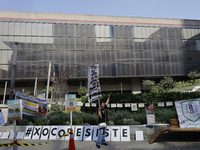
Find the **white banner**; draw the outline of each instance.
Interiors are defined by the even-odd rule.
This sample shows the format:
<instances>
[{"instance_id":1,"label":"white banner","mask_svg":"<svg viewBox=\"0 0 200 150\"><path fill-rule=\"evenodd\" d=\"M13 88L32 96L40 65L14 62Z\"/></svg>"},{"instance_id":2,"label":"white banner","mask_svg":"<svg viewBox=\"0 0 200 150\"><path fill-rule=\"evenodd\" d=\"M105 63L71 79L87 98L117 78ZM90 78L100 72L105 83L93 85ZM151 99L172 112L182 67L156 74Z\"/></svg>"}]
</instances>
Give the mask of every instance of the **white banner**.
<instances>
[{"instance_id":1,"label":"white banner","mask_svg":"<svg viewBox=\"0 0 200 150\"><path fill-rule=\"evenodd\" d=\"M188 100L176 101L175 104L177 113L180 127L183 128L199 128L200 126L200 99L190 99L192 100Z\"/></svg>"},{"instance_id":2,"label":"white banner","mask_svg":"<svg viewBox=\"0 0 200 150\"><path fill-rule=\"evenodd\" d=\"M102 98L101 90L100 86L99 77L99 63L97 63L92 66L88 68L88 100L89 104L91 102Z\"/></svg>"}]
</instances>

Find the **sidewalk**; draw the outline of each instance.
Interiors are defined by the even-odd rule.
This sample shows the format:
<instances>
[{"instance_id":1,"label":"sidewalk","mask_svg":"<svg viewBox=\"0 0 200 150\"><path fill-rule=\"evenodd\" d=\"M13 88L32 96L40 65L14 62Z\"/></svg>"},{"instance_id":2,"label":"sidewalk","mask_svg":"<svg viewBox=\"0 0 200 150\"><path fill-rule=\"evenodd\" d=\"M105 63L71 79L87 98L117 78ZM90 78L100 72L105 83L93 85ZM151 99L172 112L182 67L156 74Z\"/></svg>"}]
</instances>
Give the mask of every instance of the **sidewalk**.
<instances>
[{"instance_id":1,"label":"sidewalk","mask_svg":"<svg viewBox=\"0 0 200 150\"><path fill-rule=\"evenodd\" d=\"M200 141L196 142L189 142L191 141L185 142L174 142L162 141L156 142L152 144L149 144L147 139L143 140L145 141L139 141L121 142L108 142L109 145L107 146L102 145L100 149L105 150L180 150L190 150L188 149L200 150ZM27 147L27 146L18 147L19 150L68 150L69 142L70 141L64 141L60 140L53 143L45 145L35 146L31 146ZM99 148L96 148L96 143L93 141L75 141L76 150L96 150ZM18 140L18 142L35 143L41 143L51 141L49 140ZM13 149L12 145L11 147L1 147L0 150L11 150ZM0 140L0 143L10 143L14 140Z\"/></svg>"}]
</instances>

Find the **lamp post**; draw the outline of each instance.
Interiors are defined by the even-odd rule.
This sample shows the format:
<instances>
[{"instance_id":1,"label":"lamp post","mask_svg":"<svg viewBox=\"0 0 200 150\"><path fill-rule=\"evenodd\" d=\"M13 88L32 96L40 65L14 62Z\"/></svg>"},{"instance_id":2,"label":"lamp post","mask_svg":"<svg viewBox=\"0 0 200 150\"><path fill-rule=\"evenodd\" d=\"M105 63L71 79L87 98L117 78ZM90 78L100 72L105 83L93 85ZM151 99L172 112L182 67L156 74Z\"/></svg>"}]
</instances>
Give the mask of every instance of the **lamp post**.
<instances>
[{"instance_id":1,"label":"lamp post","mask_svg":"<svg viewBox=\"0 0 200 150\"><path fill-rule=\"evenodd\" d=\"M13 54L13 58L12 73L11 80L10 91L9 100L13 100L14 91L15 81L16 66L17 56L18 46L18 42L15 42L15 44Z\"/></svg>"}]
</instances>

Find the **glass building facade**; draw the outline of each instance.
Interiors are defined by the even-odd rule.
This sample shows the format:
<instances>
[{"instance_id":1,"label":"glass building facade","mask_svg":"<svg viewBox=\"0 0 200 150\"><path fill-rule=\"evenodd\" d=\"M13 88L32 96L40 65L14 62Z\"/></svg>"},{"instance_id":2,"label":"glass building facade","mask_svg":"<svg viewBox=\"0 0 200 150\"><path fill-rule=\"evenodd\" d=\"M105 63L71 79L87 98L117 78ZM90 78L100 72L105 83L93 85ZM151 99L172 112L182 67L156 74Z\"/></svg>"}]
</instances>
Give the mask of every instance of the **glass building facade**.
<instances>
[{"instance_id":1,"label":"glass building facade","mask_svg":"<svg viewBox=\"0 0 200 150\"><path fill-rule=\"evenodd\" d=\"M46 20L16 19L0 18L0 80L10 79L11 75L11 68L13 57L14 42L19 42L17 60L16 79L35 79L36 77L40 79L47 78L32 71L40 66L47 66L50 60L55 67L63 65L76 65L84 69L79 73L75 74L72 78L87 78L87 67L97 62L100 62L100 77L104 78L111 77L136 77L171 76L185 76L191 71L197 70L200 73L200 26L180 26L148 24L140 24L88 22L77 22Z\"/></svg>"}]
</instances>

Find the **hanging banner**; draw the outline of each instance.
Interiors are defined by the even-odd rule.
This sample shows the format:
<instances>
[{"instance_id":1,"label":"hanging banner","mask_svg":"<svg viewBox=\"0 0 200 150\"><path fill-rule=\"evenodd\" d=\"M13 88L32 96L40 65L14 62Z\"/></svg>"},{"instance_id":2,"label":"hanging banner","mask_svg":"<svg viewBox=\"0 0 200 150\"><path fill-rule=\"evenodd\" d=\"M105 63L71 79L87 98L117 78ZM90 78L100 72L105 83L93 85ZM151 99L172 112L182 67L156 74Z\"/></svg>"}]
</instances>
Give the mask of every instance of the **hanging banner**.
<instances>
[{"instance_id":1,"label":"hanging banner","mask_svg":"<svg viewBox=\"0 0 200 150\"><path fill-rule=\"evenodd\" d=\"M92 66L88 68L88 100L89 104L91 102L102 98L101 90L100 86L99 77L99 63L97 63Z\"/></svg>"},{"instance_id":2,"label":"hanging banner","mask_svg":"<svg viewBox=\"0 0 200 150\"><path fill-rule=\"evenodd\" d=\"M48 105L48 100L44 100L30 96L27 95L23 93L19 93L17 92L15 96L15 99L22 99L22 114L33 116L46 117L47 117Z\"/></svg>"},{"instance_id":3,"label":"hanging banner","mask_svg":"<svg viewBox=\"0 0 200 150\"><path fill-rule=\"evenodd\" d=\"M178 117L180 128L200 128L200 99L190 99L192 100L188 100L176 101L175 104Z\"/></svg>"},{"instance_id":4,"label":"hanging banner","mask_svg":"<svg viewBox=\"0 0 200 150\"><path fill-rule=\"evenodd\" d=\"M16 120L20 120L22 117L22 109L21 108L22 100L9 100L7 101L8 107L8 121Z\"/></svg>"},{"instance_id":5,"label":"hanging banner","mask_svg":"<svg viewBox=\"0 0 200 150\"><path fill-rule=\"evenodd\" d=\"M146 106L146 110L147 120L147 124L155 124L155 120L154 109L153 103L147 103Z\"/></svg>"}]
</instances>

